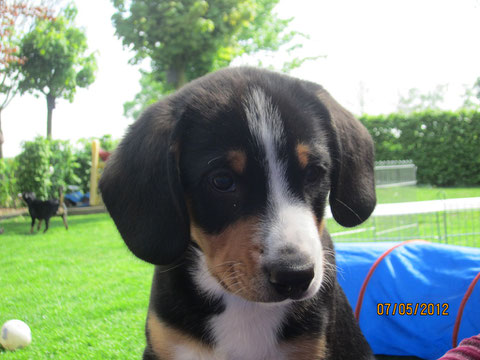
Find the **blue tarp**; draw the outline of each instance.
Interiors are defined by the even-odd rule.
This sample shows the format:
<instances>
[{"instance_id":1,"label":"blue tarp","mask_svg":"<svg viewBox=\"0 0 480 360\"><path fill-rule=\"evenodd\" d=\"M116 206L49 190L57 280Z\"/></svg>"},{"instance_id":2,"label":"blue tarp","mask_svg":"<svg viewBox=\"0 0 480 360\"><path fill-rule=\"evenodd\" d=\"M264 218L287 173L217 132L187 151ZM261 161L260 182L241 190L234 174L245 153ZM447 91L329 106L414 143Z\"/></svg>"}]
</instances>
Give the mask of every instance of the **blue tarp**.
<instances>
[{"instance_id":1,"label":"blue tarp","mask_svg":"<svg viewBox=\"0 0 480 360\"><path fill-rule=\"evenodd\" d=\"M89 206L89 193L84 194L80 191L74 191L76 192L72 192L65 195L65 199L69 200L70 202L76 206Z\"/></svg>"},{"instance_id":2,"label":"blue tarp","mask_svg":"<svg viewBox=\"0 0 480 360\"><path fill-rule=\"evenodd\" d=\"M437 359L452 347L452 335L455 321L461 301L471 282L480 271L480 249L440 244L413 242L397 248L380 263L369 282L364 297L359 320L363 332L375 354L415 356L425 359ZM373 242L369 243L339 243L335 244L337 255L338 279L352 307L355 308L361 286L371 266L377 258L397 243L391 242ZM465 307L458 336L458 343L463 339L480 333L480 283L479 281ZM407 315L410 311L406 304L411 304L412 313L418 304L416 315ZM387 304L391 304L387 313ZM394 306L397 312L393 316Z\"/></svg>"}]
</instances>

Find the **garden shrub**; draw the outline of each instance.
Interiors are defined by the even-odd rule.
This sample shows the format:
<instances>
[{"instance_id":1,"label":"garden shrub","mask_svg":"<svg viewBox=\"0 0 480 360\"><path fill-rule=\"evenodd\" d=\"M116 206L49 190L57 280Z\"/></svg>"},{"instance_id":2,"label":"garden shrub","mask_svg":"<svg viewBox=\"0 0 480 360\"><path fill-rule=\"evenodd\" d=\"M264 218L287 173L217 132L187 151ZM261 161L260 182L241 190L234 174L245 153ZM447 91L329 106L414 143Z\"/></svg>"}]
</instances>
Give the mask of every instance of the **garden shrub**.
<instances>
[{"instance_id":1,"label":"garden shrub","mask_svg":"<svg viewBox=\"0 0 480 360\"><path fill-rule=\"evenodd\" d=\"M77 165L74 171L79 180L79 184L81 189L84 194L90 191L91 158L92 144L93 138L85 138L80 140L76 143L78 148L75 154L75 161ZM106 151L113 151L118 144L120 140L114 140L111 135L104 135L98 139L100 144L100 147Z\"/></svg>"},{"instance_id":2,"label":"garden shrub","mask_svg":"<svg viewBox=\"0 0 480 360\"><path fill-rule=\"evenodd\" d=\"M75 174L79 180L80 190L84 193L89 192L90 188L90 184L91 162L92 154L91 145L92 139L80 139L77 143L77 149L75 153L75 161L77 166L74 170Z\"/></svg>"},{"instance_id":3,"label":"garden shrub","mask_svg":"<svg viewBox=\"0 0 480 360\"><path fill-rule=\"evenodd\" d=\"M36 193L37 198L44 200L48 199L51 186L51 179L53 171L53 168L50 164L51 152L48 140L42 137L38 137L33 141L26 141L22 143L22 152L17 156L18 162L17 181L18 187L21 192L28 192L32 191Z\"/></svg>"},{"instance_id":4,"label":"garden shrub","mask_svg":"<svg viewBox=\"0 0 480 360\"><path fill-rule=\"evenodd\" d=\"M441 186L449 186L480 185L480 112L463 110L458 112L449 112L429 111L407 115L403 114L393 114L386 116L365 116L361 120L368 129L375 141L376 153L376 160L412 159L418 168L417 179L419 183Z\"/></svg>"},{"instance_id":5,"label":"garden shrub","mask_svg":"<svg viewBox=\"0 0 480 360\"><path fill-rule=\"evenodd\" d=\"M61 140L50 140L50 148L51 152L50 163L54 170L51 177L51 183L54 185L50 192L50 197L55 197L58 193L58 189L61 185L66 192L67 188L67 185L80 185L80 179L74 170L79 167L78 163L76 162L76 158L73 147L69 141Z\"/></svg>"},{"instance_id":6,"label":"garden shrub","mask_svg":"<svg viewBox=\"0 0 480 360\"><path fill-rule=\"evenodd\" d=\"M58 188L62 185L67 193L69 185L78 185L84 193L88 192L90 187L91 157L91 144L94 138L84 139L79 140L75 147L68 141L62 140L49 140L38 136L34 141L26 141L22 143L22 152L16 158L11 160L11 164L0 158L0 206L10 207L15 205L18 192L34 191L39 199L58 198ZM120 141L112 139L111 135L105 135L99 139L101 147L107 151L112 151Z\"/></svg>"},{"instance_id":7,"label":"garden shrub","mask_svg":"<svg viewBox=\"0 0 480 360\"><path fill-rule=\"evenodd\" d=\"M15 175L16 170L18 167L18 162L14 159L0 159L0 207L15 207L19 204L19 200L17 196L18 193L17 182Z\"/></svg>"}]
</instances>

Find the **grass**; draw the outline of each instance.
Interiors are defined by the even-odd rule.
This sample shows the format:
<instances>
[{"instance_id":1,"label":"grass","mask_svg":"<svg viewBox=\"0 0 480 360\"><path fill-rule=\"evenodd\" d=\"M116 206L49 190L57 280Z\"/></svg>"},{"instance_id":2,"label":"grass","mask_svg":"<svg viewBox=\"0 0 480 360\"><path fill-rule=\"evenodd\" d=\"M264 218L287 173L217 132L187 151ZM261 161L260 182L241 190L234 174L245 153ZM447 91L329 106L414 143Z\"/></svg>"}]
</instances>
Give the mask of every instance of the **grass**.
<instances>
[{"instance_id":1,"label":"grass","mask_svg":"<svg viewBox=\"0 0 480 360\"><path fill-rule=\"evenodd\" d=\"M26 322L32 330L32 344L27 348L14 352L0 352L0 359L125 359L140 358L144 345L144 327L153 267L138 260L128 251L107 214L69 217L70 228L67 232L59 219L52 219L51 227L47 233L29 234L29 218L18 218L2 222L5 232L0 238L1 255L0 260L0 324L15 318Z\"/></svg>"},{"instance_id":2,"label":"grass","mask_svg":"<svg viewBox=\"0 0 480 360\"><path fill-rule=\"evenodd\" d=\"M29 347L15 352L0 351L0 360L43 359L139 359L144 347L144 325L148 302L153 267L138 260L129 253L107 214L70 216L70 229L66 232L60 218L52 219L50 230L46 233L29 234L29 218L23 217L3 221L0 225L6 229L0 240L0 325L11 318L25 321L32 330L33 341ZM419 188L409 189L417 200L430 200L445 197L457 197L480 196L480 188L457 189ZM480 230L480 210L470 212L470 218L465 218L464 214L449 214L447 221L450 233L454 235L456 224L470 224ZM405 231L422 231L427 234L438 228L433 218L419 218L418 225ZM387 202L397 198L405 199L404 188L378 192L380 202ZM327 226L331 232L349 230L329 221ZM391 219L401 226L409 225L414 219ZM392 225L376 222L378 232ZM462 243L464 238L451 238L449 242ZM371 233L364 232L367 241L373 239ZM373 226L370 219L363 227ZM388 236L397 236L394 231Z\"/></svg>"}]
</instances>

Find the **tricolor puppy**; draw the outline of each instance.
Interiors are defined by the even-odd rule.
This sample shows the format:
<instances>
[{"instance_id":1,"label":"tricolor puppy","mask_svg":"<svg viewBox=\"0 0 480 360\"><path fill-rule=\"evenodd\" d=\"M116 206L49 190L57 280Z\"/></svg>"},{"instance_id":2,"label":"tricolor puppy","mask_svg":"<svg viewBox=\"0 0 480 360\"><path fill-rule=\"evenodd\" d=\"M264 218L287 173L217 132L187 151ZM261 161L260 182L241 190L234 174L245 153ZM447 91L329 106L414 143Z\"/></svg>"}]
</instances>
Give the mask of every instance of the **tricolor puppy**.
<instances>
[{"instance_id":1,"label":"tricolor puppy","mask_svg":"<svg viewBox=\"0 0 480 360\"><path fill-rule=\"evenodd\" d=\"M107 164L100 185L104 201L129 249L139 258L156 265L146 326L147 344L143 359L182 360L249 360L318 359L359 360L372 358L370 349L353 317L351 309L336 279L334 252L331 239L324 226L323 218L328 199L334 218L343 226L354 226L366 220L375 206L372 141L364 127L320 86L275 73L251 68L231 68L200 78L152 106L132 126Z\"/></svg>"}]
</instances>

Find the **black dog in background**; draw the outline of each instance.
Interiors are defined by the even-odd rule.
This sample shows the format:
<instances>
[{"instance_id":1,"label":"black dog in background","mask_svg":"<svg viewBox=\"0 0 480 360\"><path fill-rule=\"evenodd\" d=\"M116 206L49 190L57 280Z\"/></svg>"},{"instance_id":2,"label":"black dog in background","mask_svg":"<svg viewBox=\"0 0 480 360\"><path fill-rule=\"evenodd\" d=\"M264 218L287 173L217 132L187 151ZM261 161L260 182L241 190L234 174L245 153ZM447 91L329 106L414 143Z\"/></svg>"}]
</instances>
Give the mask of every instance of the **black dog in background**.
<instances>
[{"instance_id":1,"label":"black dog in background","mask_svg":"<svg viewBox=\"0 0 480 360\"><path fill-rule=\"evenodd\" d=\"M67 216L67 209L64 200L63 189L61 186L59 189L59 199L51 199L44 201L40 200L36 198L35 193L31 192L24 192L21 196L23 200L27 203L30 215L32 220L30 233L33 233L34 229L35 221L37 219L39 220L37 230L40 230L42 220L45 220L45 228L44 232L48 231L49 225L49 221L52 216L57 215L62 216L65 227L68 231Z\"/></svg>"}]
</instances>

